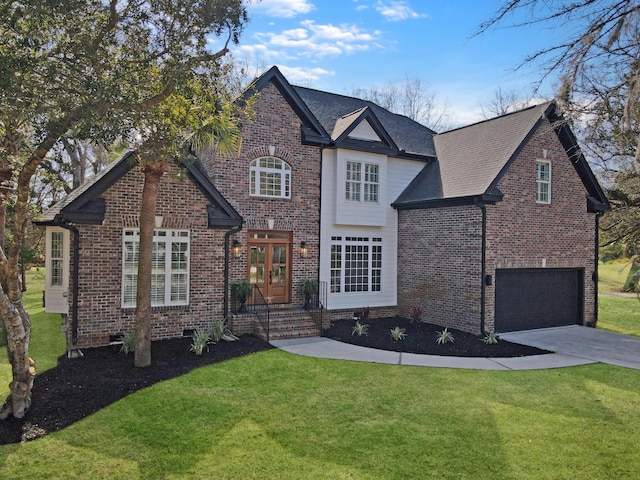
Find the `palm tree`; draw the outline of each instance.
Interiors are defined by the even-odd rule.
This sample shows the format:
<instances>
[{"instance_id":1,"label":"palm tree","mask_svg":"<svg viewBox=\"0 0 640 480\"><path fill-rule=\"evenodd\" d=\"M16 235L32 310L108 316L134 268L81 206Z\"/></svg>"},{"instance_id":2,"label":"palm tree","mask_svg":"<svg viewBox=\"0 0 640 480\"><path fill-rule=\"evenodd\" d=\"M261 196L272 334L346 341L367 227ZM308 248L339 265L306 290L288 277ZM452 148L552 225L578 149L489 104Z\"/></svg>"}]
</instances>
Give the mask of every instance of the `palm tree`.
<instances>
[{"instance_id":1,"label":"palm tree","mask_svg":"<svg viewBox=\"0 0 640 480\"><path fill-rule=\"evenodd\" d=\"M219 110L202 119L202 102L195 108L185 97L177 96L168 102L169 107L159 112L157 124L153 125L153 131L140 146L137 151L137 158L144 175L144 180L139 221L140 230L136 306L136 341L134 353L134 367L145 367L151 365L151 281L153 240L156 206L160 184L160 180L167 170L169 162L190 154L191 148L198 150L207 147L218 153L225 155L239 153L242 143L237 116L231 114L231 109ZM192 107L193 111L183 111L186 102L187 110ZM176 109L176 104L182 108Z\"/></svg>"}]
</instances>

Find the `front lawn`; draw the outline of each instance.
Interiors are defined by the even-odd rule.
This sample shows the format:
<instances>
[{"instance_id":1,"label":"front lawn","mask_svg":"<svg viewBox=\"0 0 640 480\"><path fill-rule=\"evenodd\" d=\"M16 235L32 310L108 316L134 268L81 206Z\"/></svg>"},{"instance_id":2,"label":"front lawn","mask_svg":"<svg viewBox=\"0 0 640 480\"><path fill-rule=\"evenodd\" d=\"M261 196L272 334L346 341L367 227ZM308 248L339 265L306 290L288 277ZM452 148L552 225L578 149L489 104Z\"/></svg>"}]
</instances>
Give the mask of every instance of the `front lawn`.
<instances>
[{"instance_id":1,"label":"front lawn","mask_svg":"<svg viewBox=\"0 0 640 480\"><path fill-rule=\"evenodd\" d=\"M0 446L0 477L46 478L352 479L465 478L474 479L635 478L640 470L640 422L640 377L635 370L603 365L525 372L490 372L381 365L307 358L272 350L195 370L187 375L155 385L130 396L65 429L29 443Z\"/></svg>"},{"instance_id":2,"label":"front lawn","mask_svg":"<svg viewBox=\"0 0 640 480\"><path fill-rule=\"evenodd\" d=\"M69 427L32 442L0 446L0 478L100 478L313 479L485 479L606 479L636 479L640 466L640 376L636 370L599 364L553 370L504 372L443 369L373 364L298 357L275 349L196 369L186 375L153 385L123 399ZM61 337L55 316L51 321L34 321L34 345L41 368L61 353L57 340L50 344L39 336ZM0 375L5 385L9 377Z\"/></svg>"}]
</instances>

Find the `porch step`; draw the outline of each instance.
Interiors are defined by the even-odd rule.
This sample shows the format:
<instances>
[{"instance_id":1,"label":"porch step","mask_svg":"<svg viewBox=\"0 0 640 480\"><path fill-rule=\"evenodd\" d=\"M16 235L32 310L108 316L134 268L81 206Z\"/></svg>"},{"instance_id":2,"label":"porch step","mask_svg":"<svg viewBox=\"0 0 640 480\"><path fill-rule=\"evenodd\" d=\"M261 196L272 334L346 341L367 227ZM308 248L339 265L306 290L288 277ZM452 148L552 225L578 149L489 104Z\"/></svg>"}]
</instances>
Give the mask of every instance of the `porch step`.
<instances>
[{"instance_id":1,"label":"porch step","mask_svg":"<svg viewBox=\"0 0 640 480\"><path fill-rule=\"evenodd\" d=\"M273 340L293 338L299 338L315 336L319 336L321 333L312 316L307 312L303 310L281 310L277 309L271 311L269 317L269 339ZM256 317L254 325L254 333L260 338L267 341L267 333L261 322Z\"/></svg>"}]
</instances>

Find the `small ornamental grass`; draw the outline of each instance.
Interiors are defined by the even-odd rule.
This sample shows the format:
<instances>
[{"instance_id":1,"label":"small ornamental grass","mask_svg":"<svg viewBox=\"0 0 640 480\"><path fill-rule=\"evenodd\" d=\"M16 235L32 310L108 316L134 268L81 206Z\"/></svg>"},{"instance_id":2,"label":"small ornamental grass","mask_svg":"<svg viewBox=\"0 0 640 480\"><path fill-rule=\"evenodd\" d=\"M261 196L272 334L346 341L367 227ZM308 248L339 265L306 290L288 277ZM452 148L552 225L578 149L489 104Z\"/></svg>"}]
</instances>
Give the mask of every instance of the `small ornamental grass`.
<instances>
[{"instance_id":1,"label":"small ornamental grass","mask_svg":"<svg viewBox=\"0 0 640 480\"><path fill-rule=\"evenodd\" d=\"M362 336L367 336L368 334L369 325L367 324L362 324L358 321L357 320L355 325L352 329L352 337L353 335Z\"/></svg>"},{"instance_id":2,"label":"small ornamental grass","mask_svg":"<svg viewBox=\"0 0 640 480\"><path fill-rule=\"evenodd\" d=\"M130 331L123 334L122 339L122 344L120 350L120 352L127 354L135 351L136 336L134 331Z\"/></svg>"},{"instance_id":3,"label":"small ornamental grass","mask_svg":"<svg viewBox=\"0 0 640 480\"><path fill-rule=\"evenodd\" d=\"M225 319L216 320L214 321L210 330L210 337L214 342L218 342L221 340L227 341L229 342L238 340L238 337L232 334L230 329L225 318Z\"/></svg>"},{"instance_id":4,"label":"small ornamental grass","mask_svg":"<svg viewBox=\"0 0 640 480\"><path fill-rule=\"evenodd\" d=\"M485 335L481 340L486 344L498 344L499 338L499 333L495 332L490 332Z\"/></svg>"},{"instance_id":5,"label":"small ornamental grass","mask_svg":"<svg viewBox=\"0 0 640 480\"><path fill-rule=\"evenodd\" d=\"M436 338L436 343L439 344L453 343L455 339L452 333L448 331L447 327L445 329L439 332L437 332L438 334Z\"/></svg>"},{"instance_id":6,"label":"small ornamental grass","mask_svg":"<svg viewBox=\"0 0 640 480\"><path fill-rule=\"evenodd\" d=\"M211 340L210 334L205 331L200 330L196 330L193 336L192 342L190 346L190 351L195 353L197 355L202 355L205 349L208 351L208 345L213 342Z\"/></svg>"},{"instance_id":7,"label":"small ornamental grass","mask_svg":"<svg viewBox=\"0 0 640 480\"><path fill-rule=\"evenodd\" d=\"M396 326L396 327L390 330L390 334L394 342L400 341L405 339L407 335L405 329L398 326Z\"/></svg>"}]
</instances>

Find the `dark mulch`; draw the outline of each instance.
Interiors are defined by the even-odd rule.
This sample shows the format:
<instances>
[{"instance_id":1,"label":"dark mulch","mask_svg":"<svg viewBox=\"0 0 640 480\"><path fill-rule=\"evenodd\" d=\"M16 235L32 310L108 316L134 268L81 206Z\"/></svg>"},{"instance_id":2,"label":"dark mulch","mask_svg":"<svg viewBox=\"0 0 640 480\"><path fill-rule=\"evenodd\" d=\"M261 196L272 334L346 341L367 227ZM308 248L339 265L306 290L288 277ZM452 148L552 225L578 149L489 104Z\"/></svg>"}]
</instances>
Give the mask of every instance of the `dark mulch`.
<instances>
[{"instance_id":1,"label":"dark mulch","mask_svg":"<svg viewBox=\"0 0 640 480\"><path fill-rule=\"evenodd\" d=\"M453 343L441 344L436 343L438 332L442 331L444 327L422 322L414 325L407 319L399 317L369 319L366 323L369 325L368 336L351 335L355 324L355 320L338 320L333 322L331 328L325 332L325 336L344 342L384 350L422 354L452 356L477 357L516 357L542 354L551 352L531 347L499 340L498 344L485 344L480 336L476 336L462 331L449 328L455 339ZM404 328L407 334L406 338L401 341L394 342L390 334L390 330L397 326Z\"/></svg>"},{"instance_id":2,"label":"dark mulch","mask_svg":"<svg viewBox=\"0 0 640 480\"><path fill-rule=\"evenodd\" d=\"M158 382L185 374L196 368L271 348L268 344L253 336L245 335L235 342L221 342L210 346L210 350L199 357L189 351L191 339L180 339L152 342L152 366L145 368L133 368L133 354L126 355L120 352L120 345L82 350L85 357L69 359L65 356L60 358L56 367L37 375L32 394L32 406L23 419L10 418L0 422L0 444L15 443L34 439L66 427L86 417L128 395Z\"/></svg>"}]
</instances>

